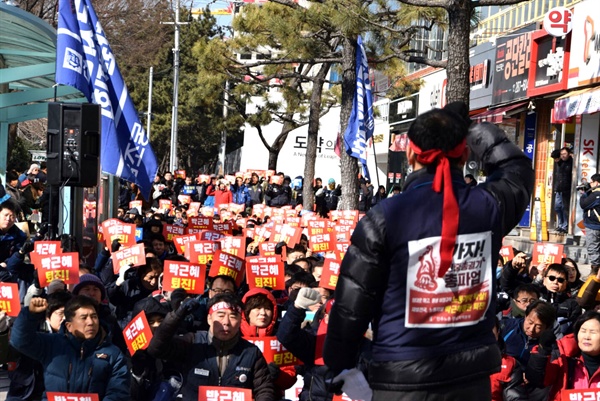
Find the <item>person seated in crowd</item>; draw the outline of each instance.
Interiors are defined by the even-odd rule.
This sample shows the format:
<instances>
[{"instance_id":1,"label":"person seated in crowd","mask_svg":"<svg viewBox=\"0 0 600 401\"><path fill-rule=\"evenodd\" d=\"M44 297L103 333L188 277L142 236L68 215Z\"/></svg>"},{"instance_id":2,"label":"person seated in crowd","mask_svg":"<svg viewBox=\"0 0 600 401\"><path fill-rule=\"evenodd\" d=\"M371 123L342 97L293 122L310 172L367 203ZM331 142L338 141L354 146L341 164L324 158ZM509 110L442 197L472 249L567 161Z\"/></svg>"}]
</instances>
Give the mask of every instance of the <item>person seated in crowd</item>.
<instances>
[{"instance_id":1,"label":"person seated in crowd","mask_svg":"<svg viewBox=\"0 0 600 401\"><path fill-rule=\"evenodd\" d=\"M567 293L568 291L570 298L575 298L580 289L584 283L581 279L581 274L578 266L576 262L571 258L563 258L561 263L567 271L568 277Z\"/></svg>"},{"instance_id":2,"label":"person seated in crowd","mask_svg":"<svg viewBox=\"0 0 600 401\"><path fill-rule=\"evenodd\" d=\"M525 312L528 306L540 298L540 291L534 284L520 284L513 292L513 297L510 298L510 307L503 313L503 317L509 317L516 318L525 316Z\"/></svg>"},{"instance_id":3,"label":"person seated in crowd","mask_svg":"<svg viewBox=\"0 0 600 401\"><path fill-rule=\"evenodd\" d=\"M496 323L493 329L494 334L498 342L498 345L502 352L502 356L501 371L491 375L490 379L492 391L492 401L519 400L529 400L528 394L523 386L523 370L521 366L515 358L505 353L504 341L500 335L500 320L496 318Z\"/></svg>"},{"instance_id":4,"label":"person seated in crowd","mask_svg":"<svg viewBox=\"0 0 600 401\"><path fill-rule=\"evenodd\" d=\"M129 393L130 379L126 360L121 352L111 341L106 329L101 326L98 314L98 303L88 296L76 296L66 304L64 311L65 320L58 333L40 333L37 329L48 308L48 300L41 298L33 298L28 306L22 309L14 324L10 341L12 346L23 354L42 363L44 373L44 386L46 392L82 393L96 393L101 401L130 401Z\"/></svg>"},{"instance_id":5,"label":"person seated in crowd","mask_svg":"<svg viewBox=\"0 0 600 401\"><path fill-rule=\"evenodd\" d=\"M261 352L256 346L241 338L240 331L243 309L243 303L233 294L218 294L208 302L208 315L207 320L210 328L207 336L194 335L194 342L175 336L181 320L198 306L198 300L190 299L183 302L175 312L170 312L155 333L147 350L152 357L178 362L184 378L180 392L183 401L198 401L198 386L218 386L248 388L252 390L253 399L257 401L271 401L275 399L275 391L267 364Z\"/></svg>"},{"instance_id":6,"label":"person seated in crowd","mask_svg":"<svg viewBox=\"0 0 600 401\"><path fill-rule=\"evenodd\" d=\"M598 369L600 365L600 314L596 311L588 311L577 320L574 326L574 332L563 337L557 341L554 333L550 330L545 331L540 339L539 346L531 355L526 372L526 378L532 385L543 386L551 386L548 400L555 401L565 400L564 391L571 389L597 389L600 385L600 373Z\"/></svg>"}]
</instances>

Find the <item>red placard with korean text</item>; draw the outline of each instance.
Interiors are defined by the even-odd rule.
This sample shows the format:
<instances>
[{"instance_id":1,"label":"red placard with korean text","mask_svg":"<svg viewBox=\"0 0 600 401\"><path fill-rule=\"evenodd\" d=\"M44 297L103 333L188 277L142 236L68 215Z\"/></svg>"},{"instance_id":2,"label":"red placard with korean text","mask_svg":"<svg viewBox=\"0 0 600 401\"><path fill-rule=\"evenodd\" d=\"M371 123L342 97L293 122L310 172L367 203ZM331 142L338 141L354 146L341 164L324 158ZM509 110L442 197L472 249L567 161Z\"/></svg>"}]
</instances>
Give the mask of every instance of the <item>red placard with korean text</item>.
<instances>
[{"instance_id":1,"label":"red placard with korean text","mask_svg":"<svg viewBox=\"0 0 600 401\"><path fill-rule=\"evenodd\" d=\"M532 258L531 265L536 266L543 263L548 264L557 263L561 263L563 253L564 245L560 244L549 243L535 243L534 245Z\"/></svg>"},{"instance_id":2,"label":"red placard with korean text","mask_svg":"<svg viewBox=\"0 0 600 401\"><path fill-rule=\"evenodd\" d=\"M130 265L135 266L141 266L146 264L146 261L144 244L137 244L131 247L122 247L117 251L112 253L111 257L113 264L113 270L114 274L119 274L119 272L122 267Z\"/></svg>"},{"instance_id":3,"label":"red placard with korean text","mask_svg":"<svg viewBox=\"0 0 600 401\"><path fill-rule=\"evenodd\" d=\"M200 202L190 202L186 213L188 217L188 218L193 217L198 215L201 204Z\"/></svg>"},{"instance_id":4,"label":"red placard with korean text","mask_svg":"<svg viewBox=\"0 0 600 401\"><path fill-rule=\"evenodd\" d=\"M324 234L318 233L314 234L310 232L316 229L310 228L309 231L309 241L311 249L314 253L331 251L333 248L332 244L334 239L334 234L326 233L322 233ZM319 228L315 230L320 230Z\"/></svg>"},{"instance_id":5,"label":"red placard with korean text","mask_svg":"<svg viewBox=\"0 0 600 401\"><path fill-rule=\"evenodd\" d=\"M19 315L20 309L20 300L18 287L18 283L8 283L0 282L0 311L4 311L8 316L15 317Z\"/></svg>"},{"instance_id":6,"label":"red placard with korean text","mask_svg":"<svg viewBox=\"0 0 600 401\"><path fill-rule=\"evenodd\" d=\"M39 266L41 256L55 255L62 254L61 241L36 241L34 244L34 250L30 254L30 258L31 262L35 267Z\"/></svg>"},{"instance_id":7,"label":"red placard with korean text","mask_svg":"<svg viewBox=\"0 0 600 401\"><path fill-rule=\"evenodd\" d=\"M262 226L256 226L254 230L253 241L260 243L270 238L272 234L270 233L272 232L271 227L268 227L264 225L260 225Z\"/></svg>"},{"instance_id":8,"label":"red placard with korean text","mask_svg":"<svg viewBox=\"0 0 600 401\"><path fill-rule=\"evenodd\" d=\"M243 258L245 255L245 238L239 237L227 236L219 240L221 246L221 250L230 254Z\"/></svg>"},{"instance_id":9,"label":"red placard with korean text","mask_svg":"<svg viewBox=\"0 0 600 401\"><path fill-rule=\"evenodd\" d=\"M198 240L198 236L195 234L185 234L187 235L183 235L175 236L173 238L173 242L179 254L184 254L186 245L190 242L193 242Z\"/></svg>"},{"instance_id":10,"label":"red placard with korean text","mask_svg":"<svg viewBox=\"0 0 600 401\"><path fill-rule=\"evenodd\" d=\"M500 252L500 256L502 257L503 263L503 264L507 264L506 263L514 258L514 250L512 246L509 245L501 247Z\"/></svg>"},{"instance_id":11,"label":"red placard with korean text","mask_svg":"<svg viewBox=\"0 0 600 401\"><path fill-rule=\"evenodd\" d=\"M198 217L193 217L188 219L188 227L191 228L199 229L204 230L212 230L213 226L213 219L212 217L202 216L196 216Z\"/></svg>"},{"instance_id":12,"label":"red placard with korean text","mask_svg":"<svg viewBox=\"0 0 600 401\"><path fill-rule=\"evenodd\" d=\"M187 229L183 226L174 225L170 224L165 224L163 227L163 233L162 233L166 241L171 242L173 241L173 237L179 235L184 235L186 230Z\"/></svg>"},{"instance_id":13,"label":"red placard with korean text","mask_svg":"<svg viewBox=\"0 0 600 401\"><path fill-rule=\"evenodd\" d=\"M201 215L207 217L214 217L216 211L217 212L218 212L214 207L210 206L204 206L200 208L199 213Z\"/></svg>"},{"instance_id":14,"label":"red placard with korean text","mask_svg":"<svg viewBox=\"0 0 600 401\"><path fill-rule=\"evenodd\" d=\"M301 217L302 219L301 227L306 227L308 226L308 222L313 220L318 219L318 215L314 212L308 211L310 212L304 212Z\"/></svg>"},{"instance_id":15,"label":"red placard with korean text","mask_svg":"<svg viewBox=\"0 0 600 401\"><path fill-rule=\"evenodd\" d=\"M258 217L259 218L263 218L264 216L264 210L266 206L265 204L254 204L252 208L252 215L254 215Z\"/></svg>"},{"instance_id":16,"label":"red placard with korean text","mask_svg":"<svg viewBox=\"0 0 600 401\"><path fill-rule=\"evenodd\" d=\"M199 238L200 240L211 241L217 241L225 237L225 234L224 234L220 232L208 230L204 230L199 234Z\"/></svg>"},{"instance_id":17,"label":"red placard with korean text","mask_svg":"<svg viewBox=\"0 0 600 401\"><path fill-rule=\"evenodd\" d=\"M160 199L159 202L159 209L164 210L171 210L172 208L172 201L168 199Z\"/></svg>"},{"instance_id":18,"label":"red placard with korean text","mask_svg":"<svg viewBox=\"0 0 600 401\"><path fill-rule=\"evenodd\" d=\"M231 235L233 230L233 223L231 222L224 222L216 223L218 222L213 222L213 230L225 234Z\"/></svg>"},{"instance_id":19,"label":"red placard with korean text","mask_svg":"<svg viewBox=\"0 0 600 401\"><path fill-rule=\"evenodd\" d=\"M47 392L46 395L48 401L99 401L99 396L94 393L77 393L55 392Z\"/></svg>"},{"instance_id":20,"label":"red placard with korean text","mask_svg":"<svg viewBox=\"0 0 600 401\"><path fill-rule=\"evenodd\" d=\"M259 244L259 255L262 256L274 256L276 255L275 250L277 244L276 242L272 242L268 241L270 242L263 242Z\"/></svg>"},{"instance_id":21,"label":"red placard with korean text","mask_svg":"<svg viewBox=\"0 0 600 401\"><path fill-rule=\"evenodd\" d=\"M283 184L283 177L282 177L279 175L274 175L270 177L269 182L270 184L281 185Z\"/></svg>"},{"instance_id":22,"label":"red placard with korean text","mask_svg":"<svg viewBox=\"0 0 600 401\"><path fill-rule=\"evenodd\" d=\"M179 178L184 179L186 178L186 171L182 169L178 169L180 170L175 170L174 174L175 176L175 178Z\"/></svg>"},{"instance_id":23,"label":"red placard with korean text","mask_svg":"<svg viewBox=\"0 0 600 401\"><path fill-rule=\"evenodd\" d=\"M79 282L79 255L76 251L71 253L65 253L58 255L40 257L40 264L37 268L38 277L41 287L46 287L52 280L59 279L68 284L75 284Z\"/></svg>"},{"instance_id":24,"label":"red placard with korean text","mask_svg":"<svg viewBox=\"0 0 600 401\"><path fill-rule=\"evenodd\" d=\"M279 256L255 256L246 258L246 270L247 282L250 289L255 288L261 288L268 287L274 290L285 290L284 265Z\"/></svg>"},{"instance_id":25,"label":"red placard with korean text","mask_svg":"<svg viewBox=\"0 0 600 401\"><path fill-rule=\"evenodd\" d=\"M596 388L590 388L586 389L579 389L561 390L561 401L596 401L600 399L598 393L600 393L600 389Z\"/></svg>"},{"instance_id":26,"label":"red placard with korean text","mask_svg":"<svg viewBox=\"0 0 600 401\"><path fill-rule=\"evenodd\" d=\"M344 219L353 220L355 225L358 222L359 218L359 211L357 210L332 210L334 211L330 211L330 218L332 221L340 219Z\"/></svg>"},{"instance_id":27,"label":"red placard with korean text","mask_svg":"<svg viewBox=\"0 0 600 401\"><path fill-rule=\"evenodd\" d=\"M220 249L220 243L213 241L202 241L194 241L188 243L185 251L185 255L191 263L195 263L205 265L212 260L214 255L216 251Z\"/></svg>"},{"instance_id":28,"label":"red placard with korean text","mask_svg":"<svg viewBox=\"0 0 600 401\"><path fill-rule=\"evenodd\" d=\"M205 174L200 174L198 177L198 183L209 183L210 181L211 180L209 175Z\"/></svg>"},{"instance_id":29,"label":"red placard with korean text","mask_svg":"<svg viewBox=\"0 0 600 401\"><path fill-rule=\"evenodd\" d=\"M163 289L167 291L172 291L178 288L184 288L188 293L197 294L202 294L204 291L204 285L206 274L206 265L195 264L187 262L183 262L166 260L164 266Z\"/></svg>"},{"instance_id":30,"label":"red placard with korean text","mask_svg":"<svg viewBox=\"0 0 600 401\"><path fill-rule=\"evenodd\" d=\"M325 259L324 262L322 273L319 285L321 287L330 289L334 291L338 280L341 264L341 260L329 259Z\"/></svg>"},{"instance_id":31,"label":"red placard with korean text","mask_svg":"<svg viewBox=\"0 0 600 401\"><path fill-rule=\"evenodd\" d=\"M186 195L180 194L182 195L178 195L177 199L180 205L189 204L191 203L191 197L190 195Z\"/></svg>"},{"instance_id":32,"label":"red placard with korean text","mask_svg":"<svg viewBox=\"0 0 600 401\"><path fill-rule=\"evenodd\" d=\"M214 255L209 275L211 277L215 277L218 275L227 275L232 277L235 279L237 288L241 285L244 274L244 259L238 257L221 251L222 250L217 250Z\"/></svg>"},{"instance_id":33,"label":"red placard with korean text","mask_svg":"<svg viewBox=\"0 0 600 401\"><path fill-rule=\"evenodd\" d=\"M129 208L132 209L136 208L141 215L142 212L142 206L143 204L141 200L135 200L129 202Z\"/></svg>"},{"instance_id":34,"label":"red placard with korean text","mask_svg":"<svg viewBox=\"0 0 600 401\"><path fill-rule=\"evenodd\" d=\"M291 227L300 227L301 225L301 218L299 217L286 217L286 224L290 226Z\"/></svg>"},{"instance_id":35,"label":"red placard with korean text","mask_svg":"<svg viewBox=\"0 0 600 401\"><path fill-rule=\"evenodd\" d=\"M351 398L344 393L340 394L342 395L334 395L332 399L332 401L358 401L360 400L355 400Z\"/></svg>"},{"instance_id":36,"label":"red placard with korean text","mask_svg":"<svg viewBox=\"0 0 600 401\"><path fill-rule=\"evenodd\" d=\"M136 226L133 224L124 223L117 219L108 219L102 223L103 235L107 248L111 249L111 243L117 238L122 246L132 246L136 244L135 233Z\"/></svg>"},{"instance_id":37,"label":"red placard with korean text","mask_svg":"<svg viewBox=\"0 0 600 401\"><path fill-rule=\"evenodd\" d=\"M263 354L267 363L273 362L279 366L286 366L303 364L299 360L279 342L275 336L264 336L266 337L248 338L247 340L257 346Z\"/></svg>"},{"instance_id":38,"label":"red placard with korean text","mask_svg":"<svg viewBox=\"0 0 600 401\"><path fill-rule=\"evenodd\" d=\"M142 350L147 348L152 338L152 333L144 311L141 311L138 315L133 318L125 327L123 331L123 336L126 342L130 355L132 355L138 350Z\"/></svg>"},{"instance_id":39,"label":"red placard with korean text","mask_svg":"<svg viewBox=\"0 0 600 401\"><path fill-rule=\"evenodd\" d=\"M272 232L270 240L277 243L284 241L288 247L293 248L297 243L298 245L302 232L302 228L298 227L293 227L289 225L286 224L282 225L275 225Z\"/></svg>"},{"instance_id":40,"label":"red placard with korean text","mask_svg":"<svg viewBox=\"0 0 600 401\"><path fill-rule=\"evenodd\" d=\"M334 250L339 257L337 258L342 261L351 243L348 241L336 241Z\"/></svg>"},{"instance_id":41,"label":"red placard with korean text","mask_svg":"<svg viewBox=\"0 0 600 401\"><path fill-rule=\"evenodd\" d=\"M199 386L198 397L198 401L253 401L251 389L247 389L234 387L208 386Z\"/></svg>"}]
</instances>

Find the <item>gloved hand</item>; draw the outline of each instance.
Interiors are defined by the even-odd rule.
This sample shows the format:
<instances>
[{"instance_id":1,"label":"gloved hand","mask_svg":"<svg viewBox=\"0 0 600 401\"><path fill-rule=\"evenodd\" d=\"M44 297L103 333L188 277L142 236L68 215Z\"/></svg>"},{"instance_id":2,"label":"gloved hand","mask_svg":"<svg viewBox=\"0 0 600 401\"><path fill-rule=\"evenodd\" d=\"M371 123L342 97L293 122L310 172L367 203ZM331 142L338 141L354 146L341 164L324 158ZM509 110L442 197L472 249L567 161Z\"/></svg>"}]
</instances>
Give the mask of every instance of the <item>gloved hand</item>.
<instances>
[{"instance_id":1,"label":"gloved hand","mask_svg":"<svg viewBox=\"0 0 600 401\"><path fill-rule=\"evenodd\" d=\"M319 302L320 298L320 294L317 290L306 287L302 287L299 291L296 299L294 303L294 307L301 309L307 309L311 306Z\"/></svg>"},{"instance_id":2,"label":"gloved hand","mask_svg":"<svg viewBox=\"0 0 600 401\"><path fill-rule=\"evenodd\" d=\"M145 350L139 350L135 352L131 359L132 367L132 372L135 376L139 377L143 377L146 370L148 366L153 366L154 362L153 358L149 356Z\"/></svg>"},{"instance_id":3,"label":"gloved hand","mask_svg":"<svg viewBox=\"0 0 600 401\"><path fill-rule=\"evenodd\" d=\"M329 370L325 373L325 382L327 389L327 391L336 395L342 395L343 391L342 388L344 384L344 379L337 380L339 375L336 375L333 371Z\"/></svg>"},{"instance_id":4,"label":"gloved hand","mask_svg":"<svg viewBox=\"0 0 600 401\"><path fill-rule=\"evenodd\" d=\"M124 283L125 279L125 276L127 272L132 266L131 265L128 265L121 267L119 271L119 276L116 281L116 285L119 286L120 286Z\"/></svg>"},{"instance_id":5,"label":"gloved hand","mask_svg":"<svg viewBox=\"0 0 600 401\"><path fill-rule=\"evenodd\" d=\"M21 251L22 254L26 254L29 253L34 250L34 242L31 240L27 240L22 246L20 251Z\"/></svg>"},{"instance_id":6,"label":"gloved hand","mask_svg":"<svg viewBox=\"0 0 600 401\"><path fill-rule=\"evenodd\" d=\"M552 329L548 329L543 331L539 339L539 353L542 355L549 355L551 352L553 347L556 342L556 336Z\"/></svg>"},{"instance_id":7,"label":"gloved hand","mask_svg":"<svg viewBox=\"0 0 600 401\"><path fill-rule=\"evenodd\" d=\"M118 239L116 239L112 241L111 246L111 253L117 252L120 248L121 245Z\"/></svg>"},{"instance_id":8,"label":"gloved hand","mask_svg":"<svg viewBox=\"0 0 600 401\"><path fill-rule=\"evenodd\" d=\"M281 371L279 366L274 362L272 362L268 364L269 375L270 374L272 380L277 380Z\"/></svg>"},{"instance_id":9,"label":"gloved hand","mask_svg":"<svg viewBox=\"0 0 600 401\"><path fill-rule=\"evenodd\" d=\"M0 312L0 333L3 333L7 331L9 327L9 318L6 313L7 312L1 311Z\"/></svg>"},{"instance_id":10,"label":"gloved hand","mask_svg":"<svg viewBox=\"0 0 600 401\"><path fill-rule=\"evenodd\" d=\"M186 298L181 304L175 313L177 317L181 319L182 318L196 310L200 305L199 301L197 299L193 298Z\"/></svg>"}]
</instances>

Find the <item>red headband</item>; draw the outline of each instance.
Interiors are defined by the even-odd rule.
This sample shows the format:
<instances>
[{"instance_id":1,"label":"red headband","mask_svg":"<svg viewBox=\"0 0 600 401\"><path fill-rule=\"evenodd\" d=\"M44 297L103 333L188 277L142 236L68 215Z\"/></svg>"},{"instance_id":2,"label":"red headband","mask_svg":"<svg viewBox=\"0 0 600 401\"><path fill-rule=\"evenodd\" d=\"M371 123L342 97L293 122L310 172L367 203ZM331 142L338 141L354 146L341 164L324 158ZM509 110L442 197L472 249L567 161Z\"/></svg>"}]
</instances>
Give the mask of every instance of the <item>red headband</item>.
<instances>
[{"instance_id":1,"label":"red headband","mask_svg":"<svg viewBox=\"0 0 600 401\"><path fill-rule=\"evenodd\" d=\"M466 144L466 137L454 148L447 152L437 149L431 149L423 152L414 142L410 141L410 146L416 154L416 159L420 164L427 165L437 162L432 188L436 192L441 192L443 181L444 187L441 236L440 255L440 268L438 272L438 277L443 278L452 263L453 250L455 246L459 223L459 209L457 201L453 191L450 164L448 158L458 158L463 154Z\"/></svg>"},{"instance_id":2,"label":"red headband","mask_svg":"<svg viewBox=\"0 0 600 401\"><path fill-rule=\"evenodd\" d=\"M241 310L242 309L237 306L231 305L231 304L227 302L222 301L216 303L209 309L208 313L211 314L218 311L225 310L230 310L238 313L241 314Z\"/></svg>"}]
</instances>

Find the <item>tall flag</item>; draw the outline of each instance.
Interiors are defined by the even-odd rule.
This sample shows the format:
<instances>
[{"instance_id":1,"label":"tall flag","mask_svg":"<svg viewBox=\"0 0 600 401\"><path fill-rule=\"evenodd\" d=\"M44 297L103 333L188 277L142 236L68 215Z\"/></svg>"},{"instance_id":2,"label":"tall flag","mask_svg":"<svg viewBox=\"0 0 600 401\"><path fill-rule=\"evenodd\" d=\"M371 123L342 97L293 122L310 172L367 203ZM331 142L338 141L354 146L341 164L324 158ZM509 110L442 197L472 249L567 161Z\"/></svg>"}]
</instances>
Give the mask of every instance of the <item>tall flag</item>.
<instances>
[{"instance_id":1,"label":"tall flag","mask_svg":"<svg viewBox=\"0 0 600 401\"><path fill-rule=\"evenodd\" d=\"M349 120L347 128L344 134L344 139L346 151L351 157L358 158L362 164L364 177L370 180L367 164L367 157L366 152L368 140L373 137L374 123L371 88L369 74L368 63L361 36L358 36L357 42L356 67L356 85L352 111Z\"/></svg>"},{"instance_id":2,"label":"tall flag","mask_svg":"<svg viewBox=\"0 0 600 401\"><path fill-rule=\"evenodd\" d=\"M90 102L101 105L101 164L102 170L138 185L147 200L150 195L153 181L158 169L156 158L121 75L114 56L90 0L59 0L59 16L57 38L56 82L74 87L81 91Z\"/></svg>"}]
</instances>

